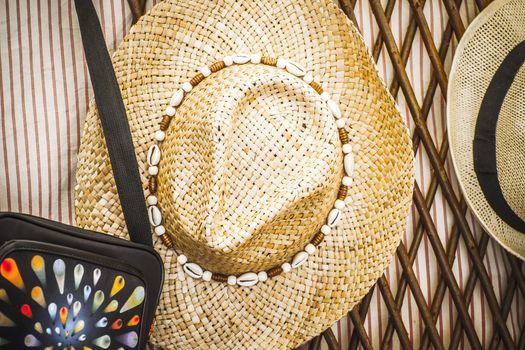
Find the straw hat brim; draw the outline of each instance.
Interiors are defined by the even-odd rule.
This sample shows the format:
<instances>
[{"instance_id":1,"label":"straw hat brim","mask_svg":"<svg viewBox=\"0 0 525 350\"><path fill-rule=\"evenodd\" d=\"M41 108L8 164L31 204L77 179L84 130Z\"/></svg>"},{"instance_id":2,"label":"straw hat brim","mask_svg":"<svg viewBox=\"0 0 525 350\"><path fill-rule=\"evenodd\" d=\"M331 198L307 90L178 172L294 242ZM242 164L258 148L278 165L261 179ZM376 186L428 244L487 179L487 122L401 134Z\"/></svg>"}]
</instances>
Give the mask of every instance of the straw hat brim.
<instances>
[{"instance_id":1,"label":"straw hat brim","mask_svg":"<svg viewBox=\"0 0 525 350\"><path fill-rule=\"evenodd\" d=\"M504 0L496 0L487 7L470 25L460 41L453 60L449 82L447 112L447 127L450 146L451 160L457 176L459 185L464 195L468 206L486 232L508 251L521 259L525 259L525 235L508 225L504 220L500 218L487 201L479 184L474 170L473 141L478 113L486 90L495 72L508 53L521 41L525 40L525 30L522 23L525 18L525 5L524 1Z\"/></svg>"},{"instance_id":2,"label":"straw hat brim","mask_svg":"<svg viewBox=\"0 0 525 350\"><path fill-rule=\"evenodd\" d=\"M256 1L173 1L161 2L136 23L112 57L127 111L146 194L147 171L146 154L171 94L200 67L235 52L259 52L275 57L283 56L300 63L309 69L315 78L339 103L344 117L351 121L352 129L348 128L356 152L354 182L348 191L353 203L345 206L343 219L304 266L249 288L241 288L216 282L205 282L187 277L177 263L175 253L166 249L157 237L154 245L165 261L166 279L157 314L154 341L166 349L288 349L296 347L330 326L349 311L364 296L386 268L406 228L414 181L413 153L409 134L402 118L379 75L361 36L343 13L330 0L297 2L264 0ZM96 108L92 105L86 119L78 160L76 196L76 219L79 226L127 238L126 229Z\"/></svg>"}]
</instances>

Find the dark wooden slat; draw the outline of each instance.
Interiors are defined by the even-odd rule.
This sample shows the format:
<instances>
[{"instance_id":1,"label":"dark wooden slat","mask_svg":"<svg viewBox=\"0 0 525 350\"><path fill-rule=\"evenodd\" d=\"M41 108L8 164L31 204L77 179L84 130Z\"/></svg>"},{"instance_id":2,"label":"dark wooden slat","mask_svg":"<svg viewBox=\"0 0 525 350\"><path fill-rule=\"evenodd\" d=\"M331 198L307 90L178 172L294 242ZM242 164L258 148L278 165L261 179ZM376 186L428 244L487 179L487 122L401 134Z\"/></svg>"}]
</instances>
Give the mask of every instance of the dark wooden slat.
<instances>
[{"instance_id":1,"label":"dark wooden slat","mask_svg":"<svg viewBox=\"0 0 525 350\"><path fill-rule=\"evenodd\" d=\"M508 318L512 301L516 291L516 280L509 276L508 281L507 289L503 298L502 307L502 313L505 319ZM494 333L489 347L490 350L497 350L499 347L500 338L498 333Z\"/></svg>"},{"instance_id":2,"label":"dark wooden slat","mask_svg":"<svg viewBox=\"0 0 525 350\"><path fill-rule=\"evenodd\" d=\"M341 8L346 15L353 23L358 30L359 30L359 28L356 17L355 18L354 10L355 2L354 4L349 0L339 0L339 3Z\"/></svg>"},{"instance_id":3,"label":"dark wooden slat","mask_svg":"<svg viewBox=\"0 0 525 350\"><path fill-rule=\"evenodd\" d=\"M375 290L375 284L367 294L355 308L354 306L354 310L358 311L360 317L364 320L369 309L369 305ZM356 350L359 344L359 336L357 330L354 328L352 332L348 347L348 350Z\"/></svg>"},{"instance_id":4,"label":"dark wooden slat","mask_svg":"<svg viewBox=\"0 0 525 350\"><path fill-rule=\"evenodd\" d=\"M422 104L422 112L425 119L427 118L432 105L437 87L437 79L433 74ZM423 236L423 226L419 218L415 226L413 239L408 253L411 263L413 263ZM411 47L416 31L415 20L408 26L406 37L403 43L403 47L401 52L403 61L405 66L409 54L405 50L406 46ZM452 30L449 22L444 32L442 42L438 54L443 61L447 53L452 35ZM431 182L427 191L427 196L425 200L427 207L431 206L438 188L437 178L432 177ZM402 305L407 285L406 281L403 277L399 282L396 294L396 304L400 307ZM382 348L390 348L390 343L393 333L393 326L389 321L383 339ZM439 152L441 160L444 162L448 153L448 140L445 134ZM420 141L419 134L414 133L413 140L414 152L418 149ZM397 81L395 78L391 87L391 92L397 94L398 89L393 91L394 87L399 87L399 84L394 85ZM457 227L454 226L451 237L457 232ZM447 248L447 256L450 252ZM439 283L444 283L441 279ZM462 1L458 0L459 4Z\"/></svg>"},{"instance_id":5,"label":"dark wooden slat","mask_svg":"<svg viewBox=\"0 0 525 350\"><path fill-rule=\"evenodd\" d=\"M380 33L379 33L373 46L372 53L373 58L377 62L383 46L383 38ZM386 17L388 22L390 22L396 2L396 0L388 0L384 10L385 16ZM411 42L413 41L413 37L411 40L406 34L404 40L408 40ZM412 24L412 19L411 18L408 22ZM411 32L408 28L407 33ZM409 46L408 50L412 49ZM424 2L427 0L421 0Z\"/></svg>"},{"instance_id":6,"label":"dark wooden slat","mask_svg":"<svg viewBox=\"0 0 525 350\"><path fill-rule=\"evenodd\" d=\"M354 325L354 327L357 332L360 339L361 345L365 350L371 350L373 349L368 336L364 327L364 323L363 320L359 314L359 312L354 308L350 313L350 317Z\"/></svg>"},{"instance_id":7,"label":"dark wooden slat","mask_svg":"<svg viewBox=\"0 0 525 350\"><path fill-rule=\"evenodd\" d=\"M516 278L517 285L523 296L524 298L525 296L525 278L522 269L523 261L517 258L511 254L507 253L508 260L512 270L512 278Z\"/></svg>"},{"instance_id":8,"label":"dark wooden slat","mask_svg":"<svg viewBox=\"0 0 525 350\"><path fill-rule=\"evenodd\" d=\"M131 10L133 18L133 23L137 23L136 22L145 12L145 10L146 0L128 0L128 4Z\"/></svg>"},{"instance_id":9,"label":"dark wooden slat","mask_svg":"<svg viewBox=\"0 0 525 350\"><path fill-rule=\"evenodd\" d=\"M441 270L441 275L444 279L450 291L450 294L455 304L461 320L465 327L465 331L472 348L480 349L481 345L477 336L471 319L465 304L463 300L461 291L448 264L445 252L442 246L436 229L428 210L425 206L424 199L419 187L416 186L414 193L414 199L417 204L416 206L421 217L426 230L429 241L436 255L436 259Z\"/></svg>"},{"instance_id":10,"label":"dark wooden slat","mask_svg":"<svg viewBox=\"0 0 525 350\"><path fill-rule=\"evenodd\" d=\"M311 350L318 350L318 349L320 345L322 340L322 336L320 335L318 335L309 342L308 349Z\"/></svg>"},{"instance_id":11,"label":"dark wooden slat","mask_svg":"<svg viewBox=\"0 0 525 350\"><path fill-rule=\"evenodd\" d=\"M431 312L433 313L436 320L444 298L445 292L444 284L439 283L433 303ZM477 276L475 273L471 273L464 289L464 298L467 305L471 302L474 290L477 280ZM461 323L456 319L456 326L454 330L453 335L449 344L449 350L454 349L459 345L462 327ZM487 235L483 235L479 244L480 254L485 255L488 246L489 238ZM455 252L459 241L459 236L457 233L450 242L451 247L451 251ZM424 334L422 340L420 349L427 349L428 341L428 335ZM463 202L465 210L466 212L466 204Z\"/></svg>"},{"instance_id":12,"label":"dark wooden slat","mask_svg":"<svg viewBox=\"0 0 525 350\"><path fill-rule=\"evenodd\" d=\"M447 12L451 21L452 27L459 42L460 39L463 35L465 31L465 27L461 19L458 8L454 2L453 0L442 0L445 6Z\"/></svg>"},{"instance_id":13,"label":"dark wooden slat","mask_svg":"<svg viewBox=\"0 0 525 350\"><path fill-rule=\"evenodd\" d=\"M381 7L379 0L370 0L371 7L385 41L386 47L393 64L395 71L399 78L404 95L415 124L417 132L419 133L431 164L439 181L443 193L459 226L470 256L473 261L474 268L478 274L490 308L494 317L497 329L507 347L512 348L516 347L502 318L498 302L486 269L476 248L476 243L466 219L461 213L459 203L443 165L439 159L439 155L421 113L415 94L409 81L408 76L402 64L398 49ZM438 238L433 248L437 256L444 255L444 250ZM467 328L472 322L458 304L461 317ZM452 295L459 289L454 278L446 281L449 287L455 289ZM454 297L456 304L462 303L460 294ZM442 271L451 268L447 265L440 265ZM470 341L479 343L479 339L470 336ZM425 205L422 199L420 204Z\"/></svg>"},{"instance_id":14,"label":"dark wooden slat","mask_svg":"<svg viewBox=\"0 0 525 350\"><path fill-rule=\"evenodd\" d=\"M413 347L409 338L408 333L405 327L401 317L400 310L398 309L394 299L387 280L384 274L378 281L378 285L388 310L390 315L390 317L398 335L402 348L406 350L412 349ZM442 344L436 331L438 338L436 342L438 348Z\"/></svg>"},{"instance_id":15,"label":"dark wooden slat","mask_svg":"<svg viewBox=\"0 0 525 350\"><path fill-rule=\"evenodd\" d=\"M443 64L435 44L427 22L422 10L422 6L418 0L409 0L410 5L419 28L420 33L432 65L434 69L433 73L436 77L443 95L445 99L447 94L448 79L444 69Z\"/></svg>"},{"instance_id":16,"label":"dark wooden slat","mask_svg":"<svg viewBox=\"0 0 525 350\"><path fill-rule=\"evenodd\" d=\"M341 347L337 339L337 338L331 329L330 327L329 329L328 329L322 333L322 335L326 342L330 350L341 350Z\"/></svg>"}]
</instances>

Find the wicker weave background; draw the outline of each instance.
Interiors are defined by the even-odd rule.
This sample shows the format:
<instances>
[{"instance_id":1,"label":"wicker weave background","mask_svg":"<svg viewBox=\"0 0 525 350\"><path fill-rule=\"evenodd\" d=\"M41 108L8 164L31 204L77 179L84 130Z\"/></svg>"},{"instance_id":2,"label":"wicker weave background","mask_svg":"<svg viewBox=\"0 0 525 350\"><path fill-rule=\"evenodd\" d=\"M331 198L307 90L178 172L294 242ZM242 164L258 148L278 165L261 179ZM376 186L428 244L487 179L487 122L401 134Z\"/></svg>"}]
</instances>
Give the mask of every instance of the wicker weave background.
<instances>
[{"instance_id":1,"label":"wicker weave background","mask_svg":"<svg viewBox=\"0 0 525 350\"><path fill-rule=\"evenodd\" d=\"M419 166L430 166L433 170L431 178L421 184L417 182L413 198L412 232L403 241L398 249L395 264L401 267L402 273L394 285L390 283L391 277L382 276L364 300L348 314L352 324L348 328L348 349L380 347L385 348L421 349L434 348L438 349L477 348L488 348L525 349L525 325L520 325L521 316L524 312L525 282L524 263L502 250L502 263L509 274L501 293L496 294L493 281L489 276L486 266L490 261L485 258L490 238L472 220L447 164L448 146L446 132L436 136L434 127L426 123L430 112L437 104L443 112L448 81L447 76L454 48L465 31L465 6L476 6L475 13L483 9L490 1L486 0L466 0L467 5L461 0L441 0L447 25L442 33L431 32L428 21L429 10L425 0L359 0L359 5L371 10L375 18L371 19L379 30L371 49L378 64L392 73L390 79L385 78L392 94L406 110L407 122L413 131L414 148L424 160ZM437 284L430 294L423 292L414 270L414 263L423 244L435 261L431 265L439 276ZM372 340L367 333L366 319L375 316L368 313L370 304L377 294L391 316L381 335L376 333ZM423 54L430 63L432 72L430 81L425 81L423 86L414 86L405 66L410 55ZM437 195L442 196L447 205L446 212L453 217L453 224L445 241L433 217L432 208ZM484 303L489 315L483 322L490 323L488 339L482 339L473 322L473 308L469 308L475 292L481 294L479 300ZM425 327L422 334L416 338L407 329L413 326L402 315L400 310L405 307L407 294L414 299ZM333 329L329 329L300 348L305 349L317 349L322 345L332 349L341 349L341 336L335 336ZM399 5L411 7L410 21L403 33L394 33L388 22ZM451 300L455 323L451 329L439 327L436 324L445 300ZM465 276L453 268L460 246L466 247L469 253L469 265L473 268ZM338 3L350 19L359 27L354 11L358 0L342 0ZM510 332L508 326L511 309L518 314L519 331ZM139 16L144 10L143 2L130 0L135 16ZM424 50L413 52L416 38L424 44ZM421 89L424 99L417 99ZM375 33L363 33L365 37Z\"/></svg>"}]
</instances>

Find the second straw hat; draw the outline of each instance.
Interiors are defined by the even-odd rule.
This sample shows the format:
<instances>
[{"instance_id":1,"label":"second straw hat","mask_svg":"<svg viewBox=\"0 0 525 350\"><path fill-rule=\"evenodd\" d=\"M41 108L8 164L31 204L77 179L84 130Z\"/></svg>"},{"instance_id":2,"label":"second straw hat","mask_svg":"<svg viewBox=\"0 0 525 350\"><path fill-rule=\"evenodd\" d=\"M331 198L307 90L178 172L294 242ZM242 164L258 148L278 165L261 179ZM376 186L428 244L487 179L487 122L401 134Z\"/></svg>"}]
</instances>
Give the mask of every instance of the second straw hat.
<instances>
[{"instance_id":1,"label":"second straw hat","mask_svg":"<svg viewBox=\"0 0 525 350\"><path fill-rule=\"evenodd\" d=\"M525 76L525 2L521 0L497 0L492 3L474 20L465 33L457 49L451 70L448 94L448 131L452 159L459 183L469 207L487 232L506 249L521 259L525 259Z\"/></svg>"},{"instance_id":2,"label":"second straw hat","mask_svg":"<svg viewBox=\"0 0 525 350\"><path fill-rule=\"evenodd\" d=\"M172 1L160 2L134 26L112 58L128 115L148 203L155 245L165 261L166 279L152 338L165 349L291 349L315 336L341 318L366 294L388 264L405 229L413 185L413 154L406 126L380 78L363 40L349 20L331 1ZM78 162L76 198L77 223L84 227L126 237L126 229L95 107L91 108L86 121Z\"/></svg>"}]
</instances>

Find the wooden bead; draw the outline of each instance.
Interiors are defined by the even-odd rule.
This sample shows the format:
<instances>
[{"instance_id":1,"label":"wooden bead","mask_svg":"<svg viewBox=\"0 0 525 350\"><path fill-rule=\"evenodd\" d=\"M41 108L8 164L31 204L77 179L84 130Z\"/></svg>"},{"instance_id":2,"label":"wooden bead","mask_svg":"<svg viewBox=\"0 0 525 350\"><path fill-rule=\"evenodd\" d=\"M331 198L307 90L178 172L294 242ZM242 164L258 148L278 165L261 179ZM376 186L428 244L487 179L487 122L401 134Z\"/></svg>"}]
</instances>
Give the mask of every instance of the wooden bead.
<instances>
[{"instance_id":1,"label":"wooden bead","mask_svg":"<svg viewBox=\"0 0 525 350\"><path fill-rule=\"evenodd\" d=\"M344 200L347 196L348 190L348 186L341 185L338 192L337 199L342 200Z\"/></svg>"},{"instance_id":2,"label":"wooden bead","mask_svg":"<svg viewBox=\"0 0 525 350\"><path fill-rule=\"evenodd\" d=\"M174 244L170 235L168 234L164 234L160 236L160 237L163 243L168 249L172 249L174 245Z\"/></svg>"},{"instance_id":3,"label":"wooden bead","mask_svg":"<svg viewBox=\"0 0 525 350\"><path fill-rule=\"evenodd\" d=\"M349 142L348 134L345 129L338 129L339 136L342 143L344 144L348 144Z\"/></svg>"},{"instance_id":4,"label":"wooden bead","mask_svg":"<svg viewBox=\"0 0 525 350\"><path fill-rule=\"evenodd\" d=\"M324 90L323 89L317 82L313 81L310 84L311 87L320 95L322 94Z\"/></svg>"},{"instance_id":5,"label":"wooden bead","mask_svg":"<svg viewBox=\"0 0 525 350\"><path fill-rule=\"evenodd\" d=\"M272 57L264 56L261 57L261 62L266 65L276 66L277 64L277 59Z\"/></svg>"},{"instance_id":6,"label":"wooden bead","mask_svg":"<svg viewBox=\"0 0 525 350\"><path fill-rule=\"evenodd\" d=\"M319 232L312 238L313 239L309 242L316 246L318 246L323 240L325 236L325 234L321 232Z\"/></svg>"},{"instance_id":7,"label":"wooden bead","mask_svg":"<svg viewBox=\"0 0 525 350\"><path fill-rule=\"evenodd\" d=\"M225 68L224 60L223 62L222 60L214 63L209 67L211 71L212 72L216 72L224 68Z\"/></svg>"},{"instance_id":8,"label":"wooden bead","mask_svg":"<svg viewBox=\"0 0 525 350\"><path fill-rule=\"evenodd\" d=\"M227 282L228 276L223 274L213 273L211 279L218 282Z\"/></svg>"},{"instance_id":9,"label":"wooden bead","mask_svg":"<svg viewBox=\"0 0 525 350\"><path fill-rule=\"evenodd\" d=\"M149 185L148 183L149 190L151 194L155 194L157 190L157 178L155 176L151 176L149 179Z\"/></svg>"},{"instance_id":10,"label":"wooden bead","mask_svg":"<svg viewBox=\"0 0 525 350\"><path fill-rule=\"evenodd\" d=\"M276 266L267 271L267 275L269 278L274 277L282 273L283 271L281 266Z\"/></svg>"},{"instance_id":11,"label":"wooden bead","mask_svg":"<svg viewBox=\"0 0 525 350\"><path fill-rule=\"evenodd\" d=\"M165 131L168 129L171 119L169 116L165 115L159 125L160 125L160 130Z\"/></svg>"},{"instance_id":12,"label":"wooden bead","mask_svg":"<svg viewBox=\"0 0 525 350\"><path fill-rule=\"evenodd\" d=\"M204 76L202 73L198 73L190 80L190 84L194 87L200 83L200 82L204 80L205 77Z\"/></svg>"}]
</instances>

